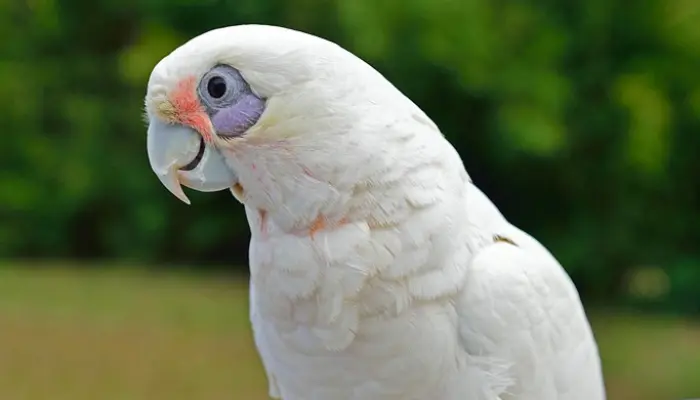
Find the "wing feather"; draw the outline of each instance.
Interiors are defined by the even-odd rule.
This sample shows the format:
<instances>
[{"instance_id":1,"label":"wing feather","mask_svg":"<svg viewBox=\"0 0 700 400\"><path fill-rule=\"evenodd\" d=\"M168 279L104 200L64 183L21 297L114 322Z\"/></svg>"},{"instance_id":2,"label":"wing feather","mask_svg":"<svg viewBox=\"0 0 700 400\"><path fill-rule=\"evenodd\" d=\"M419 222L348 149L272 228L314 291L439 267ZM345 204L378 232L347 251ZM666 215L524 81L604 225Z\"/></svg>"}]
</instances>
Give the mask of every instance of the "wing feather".
<instances>
[{"instance_id":1,"label":"wing feather","mask_svg":"<svg viewBox=\"0 0 700 400\"><path fill-rule=\"evenodd\" d=\"M597 346L576 289L571 280L556 260L534 238L509 225L499 232L513 242L496 242L476 254L469 269L466 286L458 308L460 336L467 354L510 365L507 374L514 380L503 399L534 400L605 400L605 394Z\"/></svg>"},{"instance_id":2,"label":"wing feather","mask_svg":"<svg viewBox=\"0 0 700 400\"><path fill-rule=\"evenodd\" d=\"M255 287L251 281L249 288L250 302L250 316L254 342L258 350L261 359L262 365L268 380L268 396L274 399L281 399L281 395L275 375L270 369L271 358L267 351L270 347L265 341L265 338L261 331L263 322L260 318L258 311L256 310Z\"/></svg>"}]
</instances>

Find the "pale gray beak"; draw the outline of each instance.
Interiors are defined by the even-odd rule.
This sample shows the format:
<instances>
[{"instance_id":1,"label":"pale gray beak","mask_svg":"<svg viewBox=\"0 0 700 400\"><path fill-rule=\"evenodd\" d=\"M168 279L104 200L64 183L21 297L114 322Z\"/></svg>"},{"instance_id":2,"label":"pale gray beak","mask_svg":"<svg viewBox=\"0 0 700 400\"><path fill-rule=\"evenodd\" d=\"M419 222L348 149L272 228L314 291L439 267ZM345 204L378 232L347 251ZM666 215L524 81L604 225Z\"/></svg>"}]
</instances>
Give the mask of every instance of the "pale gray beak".
<instances>
[{"instance_id":1,"label":"pale gray beak","mask_svg":"<svg viewBox=\"0 0 700 400\"><path fill-rule=\"evenodd\" d=\"M152 169L163 184L169 191L186 204L191 204L180 185L184 185L198 191L208 192L229 189L238 182L237 178L234 172L229 168L220 152L215 148L204 143L200 135L194 130L184 126L175 124L167 124L157 119L151 119L148 129L147 140L147 148L149 161Z\"/></svg>"}]
</instances>

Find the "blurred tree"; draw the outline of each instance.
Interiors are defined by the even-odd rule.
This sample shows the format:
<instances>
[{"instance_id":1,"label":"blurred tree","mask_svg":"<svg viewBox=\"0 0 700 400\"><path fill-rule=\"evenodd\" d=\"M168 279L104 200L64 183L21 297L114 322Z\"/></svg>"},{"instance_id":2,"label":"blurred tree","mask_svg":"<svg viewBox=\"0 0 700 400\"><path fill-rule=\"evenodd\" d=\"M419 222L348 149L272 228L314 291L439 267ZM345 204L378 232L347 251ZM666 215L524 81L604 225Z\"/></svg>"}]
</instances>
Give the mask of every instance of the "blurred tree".
<instances>
[{"instance_id":1,"label":"blurred tree","mask_svg":"<svg viewBox=\"0 0 700 400\"><path fill-rule=\"evenodd\" d=\"M246 23L276 24L310 32L337 42L373 64L433 118L461 153L471 175L512 221L534 234L552 249L573 276L585 297L604 299L626 295L626 280L638 265L658 265L669 288L661 295L669 308L688 303L689 288L700 286L700 232L692 222L700 219L700 164L696 157L700 149L700 3L693 0L641 0L631 7L623 1L403 0L234 0L130 0L0 0L0 34L7 38L0 49L0 113L5 133L0 162L0 255L19 257L111 258L243 265L247 254L247 228L241 208L225 194L190 194L196 207L188 208L171 197L151 174L146 157L142 102L148 75L157 61L188 38L218 26Z\"/></svg>"}]
</instances>

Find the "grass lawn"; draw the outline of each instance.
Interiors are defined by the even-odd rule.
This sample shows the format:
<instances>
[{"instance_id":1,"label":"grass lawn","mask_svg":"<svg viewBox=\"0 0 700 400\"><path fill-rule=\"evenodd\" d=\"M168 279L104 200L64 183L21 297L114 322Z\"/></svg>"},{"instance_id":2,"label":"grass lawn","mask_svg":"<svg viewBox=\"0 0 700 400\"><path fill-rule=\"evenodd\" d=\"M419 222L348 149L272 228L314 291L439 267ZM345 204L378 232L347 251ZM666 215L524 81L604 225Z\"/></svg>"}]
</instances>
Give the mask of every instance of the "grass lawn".
<instances>
[{"instance_id":1,"label":"grass lawn","mask_svg":"<svg viewBox=\"0 0 700 400\"><path fill-rule=\"evenodd\" d=\"M119 270L79 271L67 268L41 269L21 269L0 263L0 400L118 400L267 399L265 380L252 342L247 315L247 292L245 283L229 279ZM590 312L603 357L610 400L676 400L700 397L700 324L677 319L666 319L598 312Z\"/></svg>"}]
</instances>

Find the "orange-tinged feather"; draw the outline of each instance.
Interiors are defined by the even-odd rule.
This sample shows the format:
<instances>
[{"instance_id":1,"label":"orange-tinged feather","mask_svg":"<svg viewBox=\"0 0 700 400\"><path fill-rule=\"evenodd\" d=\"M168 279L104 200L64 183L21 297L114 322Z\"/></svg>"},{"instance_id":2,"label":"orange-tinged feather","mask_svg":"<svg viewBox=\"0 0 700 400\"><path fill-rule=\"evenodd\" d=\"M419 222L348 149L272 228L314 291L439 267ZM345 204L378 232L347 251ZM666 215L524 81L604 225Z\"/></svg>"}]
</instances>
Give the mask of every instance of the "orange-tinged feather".
<instances>
[{"instance_id":1,"label":"orange-tinged feather","mask_svg":"<svg viewBox=\"0 0 700 400\"><path fill-rule=\"evenodd\" d=\"M211 143L213 139L212 135L211 122L208 116L196 95L196 80L194 76L186 78L179 82L177 86L170 94L169 99L174 108L175 118L178 123L192 128L201 134L205 142Z\"/></svg>"}]
</instances>

